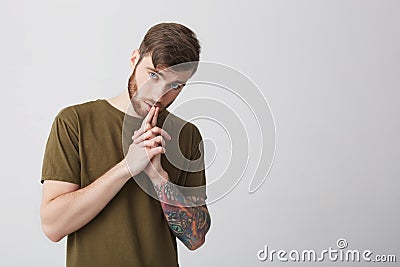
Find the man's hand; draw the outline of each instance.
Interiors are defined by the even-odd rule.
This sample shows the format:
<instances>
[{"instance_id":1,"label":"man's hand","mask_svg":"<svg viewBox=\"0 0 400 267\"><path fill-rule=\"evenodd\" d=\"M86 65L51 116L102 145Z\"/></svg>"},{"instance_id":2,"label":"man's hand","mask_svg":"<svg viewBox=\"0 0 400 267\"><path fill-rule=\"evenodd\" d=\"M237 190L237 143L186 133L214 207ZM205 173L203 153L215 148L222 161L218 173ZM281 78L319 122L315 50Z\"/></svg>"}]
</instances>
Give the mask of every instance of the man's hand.
<instances>
[{"instance_id":1,"label":"man's hand","mask_svg":"<svg viewBox=\"0 0 400 267\"><path fill-rule=\"evenodd\" d=\"M146 124L142 126L141 130L135 131L134 137L133 135L134 142L138 143L142 142L146 146L153 148L159 146L160 144L163 148L165 143L163 137L163 132L168 141L172 139L167 132L161 129L156 126L159 111L159 107L156 107L154 112L150 114ZM149 163L143 171L144 171L151 180L155 183L160 183L164 177L164 179L168 177L165 171L162 167L161 162L161 154L157 154L151 159ZM156 135L159 131L162 135Z\"/></svg>"},{"instance_id":2,"label":"man's hand","mask_svg":"<svg viewBox=\"0 0 400 267\"><path fill-rule=\"evenodd\" d=\"M148 176L153 183L155 191L160 201L163 212L168 224L175 235L191 250L198 249L205 241L205 236L210 227L211 221L209 213L204 198L197 196L188 197L184 195L179 191L177 186L169 181L168 173L166 173L161 164L161 153L158 153L152 157L147 165L143 170ZM154 112L150 111L149 116L143 123L140 129L133 134L133 143L143 148L151 150L164 145L163 136L170 140L172 140L168 133L156 126L159 107Z\"/></svg>"},{"instance_id":3,"label":"man's hand","mask_svg":"<svg viewBox=\"0 0 400 267\"><path fill-rule=\"evenodd\" d=\"M149 177L155 177L157 172L161 173L165 172L162 168L160 162L160 155L165 152L165 148L162 146L164 141L163 137L167 138L167 141L171 139L170 135L162 129L156 126L158 112L159 108L153 106L144 120L139 130L135 131L132 137L133 141L129 147L127 155L125 157L126 162L131 175L134 176L144 170Z\"/></svg>"}]
</instances>

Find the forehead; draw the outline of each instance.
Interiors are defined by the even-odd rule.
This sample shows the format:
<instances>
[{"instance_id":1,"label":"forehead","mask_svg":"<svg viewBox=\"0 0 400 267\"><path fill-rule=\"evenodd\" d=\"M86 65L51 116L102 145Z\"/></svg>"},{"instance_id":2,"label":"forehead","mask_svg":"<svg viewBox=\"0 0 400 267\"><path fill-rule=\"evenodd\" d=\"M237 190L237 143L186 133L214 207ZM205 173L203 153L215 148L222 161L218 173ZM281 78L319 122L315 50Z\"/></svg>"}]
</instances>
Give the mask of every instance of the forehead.
<instances>
[{"instance_id":1,"label":"forehead","mask_svg":"<svg viewBox=\"0 0 400 267\"><path fill-rule=\"evenodd\" d=\"M159 73L164 79L173 80L179 80L183 82L185 82L189 79L192 74L192 70L186 70L178 71L173 69L169 67L161 67L155 68L152 61L151 55L146 55L148 56L144 56L141 62L142 68L146 71L154 71Z\"/></svg>"}]
</instances>

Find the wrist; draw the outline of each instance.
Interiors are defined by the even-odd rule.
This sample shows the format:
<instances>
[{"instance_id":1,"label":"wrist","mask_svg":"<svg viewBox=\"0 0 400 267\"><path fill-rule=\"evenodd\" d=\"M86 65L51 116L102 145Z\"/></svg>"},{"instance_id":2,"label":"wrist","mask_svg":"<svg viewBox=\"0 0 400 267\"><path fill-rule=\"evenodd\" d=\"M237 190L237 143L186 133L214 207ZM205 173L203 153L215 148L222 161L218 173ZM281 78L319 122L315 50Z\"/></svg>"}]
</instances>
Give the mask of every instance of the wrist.
<instances>
[{"instance_id":1,"label":"wrist","mask_svg":"<svg viewBox=\"0 0 400 267\"><path fill-rule=\"evenodd\" d=\"M167 172L163 170L158 172L155 174L151 174L153 175L149 176L150 179L153 183L153 185L158 186L160 186L168 182L169 181L169 177Z\"/></svg>"},{"instance_id":2,"label":"wrist","mask_svg":"<svg viewBox=\"0 0 400 267\"><path fill-rule=\"evenodd\" d=\"M123 160L118 163L117 164L115 167L117 170L120 177L123 178L128 179L134 176L131 172L127 163L125 159L125 157Z\"/></svg>"}]
</instances>

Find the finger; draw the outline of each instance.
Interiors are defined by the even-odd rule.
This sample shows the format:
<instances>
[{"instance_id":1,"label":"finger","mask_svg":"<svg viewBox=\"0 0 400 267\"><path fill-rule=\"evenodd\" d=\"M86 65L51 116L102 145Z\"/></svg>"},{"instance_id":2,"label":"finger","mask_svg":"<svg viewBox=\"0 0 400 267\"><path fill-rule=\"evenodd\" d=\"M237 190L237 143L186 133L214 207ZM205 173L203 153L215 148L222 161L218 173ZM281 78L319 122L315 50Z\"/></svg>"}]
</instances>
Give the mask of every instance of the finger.
<instances>
[{"instance_id":1,"label":"finger","mask_svg":"<svg viewBox=\"0 0 400 267\"><path fill-rule=\"evenodd\" d=\"M161 154L165 153L165 148L160 146L154 148L152 148L148 151L148 155L151 160L154 156L155 156L159 154Z\"/></svg>"},{"instance_id":2,"label":"finger","mask_svg":"<svg viewBox=\"0 0 400 267\"><path fill-rule=\"evenodd\" d=\"M167 140L171 140L171 136L164 130L158 127L153 127L153 128L138 136L134 138L132 138L136 144L153 136L158 134L164 136Z\"/></svg>"},{"instance_id":3,"label":"finger","mask_svg":"<svg viewBox=\"0 0 400 267\"><path fill-rule=\"evenodd\" d=\"M135 144L136 143L137 144L147 139L154 138L152 137L157 136L150 130L147 131L133 140Z\"/></svg>"},{"instance_id":4,"label":"finger","mask_svg":"<svg viewBox=\"0 0 400 267\"><path fill-rule=\"evenodd\" d=\"M165 141L161 135L160 135L148 140L144 140L144 141L137 144L143 147L148 147L152 148L160 145L163 146L165 145Z\"/></svg>"},{"instance_id":5,"label":"finger","mask_svg":"<svg viewBox=\"0 0 400 267\"><path fill-rule=\"evenodd\" d=\"M154 112L154 106L152 106L149 112L143 120L142 124L141 125L140 129L144 129L144 131L149 130L145 128L148 128L148 125L147 124L151 122Z\"/></svg>"},{"instance_id":6,"label":"finger","mask_svg":"<svg viewBox=\"0 0 400 267\"><path fill-rule=\"evenodd\" d=\"M146 123L145 129L143 130L147 131L151 129L152 127L151 123Z\"/></svg>"},{"instance_id":7,"label":"finger","mask_svg":"<svg viewBox=\"0 0 400 267\"><path fill-rule=\"evenodd\" d=\"M134 131L134 136L133 134L132 139L135 139L143 133L143 129L139 129Z\"/></svg>"},{"instance_id":8,"label":"finger","mask_svg":"<svg viewBox=\"0 0 400 267\"><path fill-rule=\"evenodd\" d=\"M150 130L154 133L157 134L164 136L167 140L171 140L172 139L169 133L165 130L159 127L154 127Z\"/></svg>"},{"instance_id":9,"label":"finger","mask_svg":"<svg viewBox=\"0 0 400 267\"><path fill-rule=\"evenodd\" d=\"M148 123L144 124L142 124L142 125L138 130L134 131L134 136L133 134L132 139L135 139L142 134L147 131L151 129L151 125Z\"/></svg>"},{"instance_id":10,"label":"finger","mask_svg":"<svg viewBox=\"0 0 400 267\"><path fill-rule=\"evenodd\" d=\"M148 114L147 115L146 123L147 123L151 124L155 111L156 107L154 106L152 106Z\"/></svg>"},{"instance_id":11,"label":"finger","mask_svg":"<svg viewBox=\"0 0 400 267\"><path fill-rule=\"evenodd\" d=\"M151 122L152 127L155 127L157 123L157 120L159 111L159 107L156 107L152 120L152 124Z\"/></svg>"}]
</instances>

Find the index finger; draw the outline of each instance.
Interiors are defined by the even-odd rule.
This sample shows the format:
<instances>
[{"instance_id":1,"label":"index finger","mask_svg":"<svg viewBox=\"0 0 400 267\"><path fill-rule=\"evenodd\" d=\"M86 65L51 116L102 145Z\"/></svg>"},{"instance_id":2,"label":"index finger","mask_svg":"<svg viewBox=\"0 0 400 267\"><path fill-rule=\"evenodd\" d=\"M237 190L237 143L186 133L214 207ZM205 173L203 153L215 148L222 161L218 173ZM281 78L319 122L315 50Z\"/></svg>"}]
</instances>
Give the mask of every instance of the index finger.
<instances>
[{"instance_id":1,"label":"index finger","mask_svg":"<svg viewBox=\"0 0 400 267\"><path fill-rule=\"evenodd\" d=\"M142 123L141 127L144 131L148 130L149 126L148 124L150 124L155 111L155 107L153 106L152 106L149 112L144 119Z\"/></svg>"},{"instance_id":2,"label":"index finger","mask_svg":"<svg viewBox=\"0 0 400 267\"><path fill-rule=\"evenodd\" d=\"M159 111L159 107L155 107L155 111L152 119L152 127L155 127L156 125Z\"/></svg>"}]
</instances>

